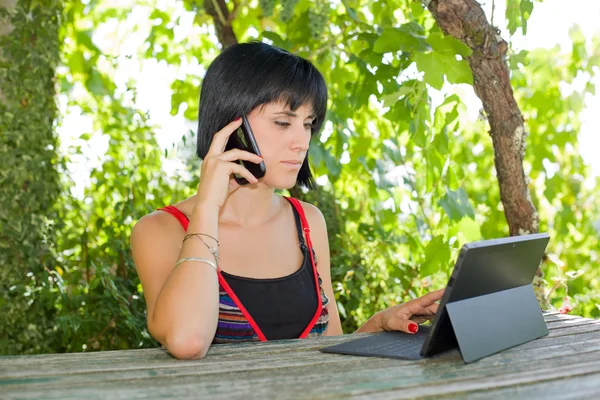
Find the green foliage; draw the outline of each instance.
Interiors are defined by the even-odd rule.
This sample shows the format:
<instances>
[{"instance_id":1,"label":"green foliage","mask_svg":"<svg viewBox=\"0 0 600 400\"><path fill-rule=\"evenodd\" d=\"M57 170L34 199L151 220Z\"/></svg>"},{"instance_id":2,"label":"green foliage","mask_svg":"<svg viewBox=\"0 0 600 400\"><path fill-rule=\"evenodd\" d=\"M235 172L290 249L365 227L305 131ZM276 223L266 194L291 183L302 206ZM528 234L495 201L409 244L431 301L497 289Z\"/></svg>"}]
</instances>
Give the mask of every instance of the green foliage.
<instances>
[{"instance_id":1,"label":"green foliage","mask_svg":"<svg viewBox=\"0 0 600 400\"><path fill-rule=\"evenodd\" d=\"M442 207L451 221L461 221L466 216L471 218L475 218L474 211L469 202L467 193L462 188L457 191L450 190L438 201L438 205Z\"/></svg>"},{"instance_id":2,"label":"green foliage","mask_svg":"<svg viewBox=\"0 0 600 400\"><path fill-rule=\"evenodd\" d=\"M265 17L269 17L273 15L273 12L275 7L276 1L274 0L259 0L259 4L262 10L263 10L263 14Z\"/></svg>"},{"instance_id":3,"label":"green foliage","mask_svg":"<svg viewBox=\"0 0 600 400\"><path fill-rule=\"evenodd\" d=\"M330 6L329 1L325 0L316 0L315 5L308 10L308 17L309 27L311 34L311 38L314 40L318 40L324 32L327 27L327 24L329 16Z\"/></svg>"},{"instance_id":4,"label":"green foliage","mask_svg":"<svg viewBox=\"0 0 600 400\"><path fill-rule=\"evenodd\" d=\"M345 332L350 332L377 311L444 285L458 250L467 241L508 235L494 169L493 149L486 120L468 121L460 91L450 84L470 84L473 78L466 60L471 51L461 43L442 34L429 13L417 2L402 0L384 2L287 0L280 3L261 1L258 9L241 2L231 25L239 41L257 39L272 43L311 60L323 74L330 90L329 110L323 134L311 144L312 169L320 184L316 192L301 193L302 198L319 206L327 221L330 240L332 277ZM64 155L67 165L91 168L91 180L81 197L71 194L74 183L63 173L65 191L58 201L59 235L48 243L56 243L53 289L42 289L52 305L49 318L57 317L55 340L35 351L72 351L142 347L154 344L145 331L143 295L129 253L128 238L135 221L156 208L192 196L198 183L197 161L192 159L193 146L185 132L173 132L175 143L190 155L160 151L155 137L156 130L145 111L136 108L137 91L135 77L122 86L116 76L124 55L99 47L93 32L116 22L124 24L133 15L129 9L98 0L88 5L76 1L68 4L62 33L64 69L57 75L62 97L69 99L67 110L89 117L94 123ZM549 231L553 238L543 267L552 290L546 295L557 308L568 294L574 301L576 313L599 317L598 234L592 222L600 220L599 180L593 181L577 150L578 117L585 93L593 93L592 77L600 63L600 42L589 43L574 29L572 54L562 54L556 49L514 54L509 60L515 93L529 129L526 163L533 200L540 212L542 231ZM151 17L151 27L129 25L129 29L147 35L133 56L144 62L155 61L179 72L172 82L171 115L193 121L197 114L198 91L203 72L221 49L208 34L213 23L195 0L140 5ZM510 32L526 27L532 1L508 2L507 14ZM108 142L108 151L95 163L85 155L100 139ZM195 12L193 31L178 35L184 24L183 13ZM166 173L166 165L183 157L188 166L174 173ZM561 87L577 79L586 81L582 90L566 91ZM198 63L197 73L184 72L182 64ZM40 222L30 230L37 235L44 231ZM35 280L46 279L34 269Z\"/></svg>"},{"instance_id":5,"label":"green foliage","mask_svg":"<svg viewBox=\"0 0 600 400\"><path fill-rule=\"evenodd\" d=\"M505 15L508 23L507 27L511 35L515 33L519 27L522 29L522 34L527 35L527 22L533 10L533 4L534 0L506 0L506 10Z\"/></svg>"},{"instance_id":6,"label":"green foliage","mask_svg":"<svg viewBox=\"0 0 600 400\"><path fill-rule=\"evenodd\" d=\"M95 113L97 124L94 128L109 139L109 147L101 166L91 171L91 185L85 190L84 198L66 197L61 205L61 218L65 223L64 233L58 242L64 285L72 290L62 298L60 324L64 332L61 339L66 351L78 351L88 349L120 349L147 346L153 343L146 331L145 310L142 291L129 251L129 238L134 221L153 211L153 199L169 200L180 186L173 182L167 182L161 174L161 153L154 139L153 127L149 125L144 114L134 109L122 106L123 99L117 99L101 102Z\"/></svg>"},{"instance_id":7,"label":"green foliage","mask_svg":"<svg viewBox=\"0 0 600 400\"><path fill-rule=\"evenodd\" d=\"M120 14L120 10L104 9L97 12L74 2L67 10L68 19L62 30L67 43L64 50L64 58L69 61L68 73L59 75L62 87L67 88L63 94L74 97L73 87L80 85L86 88L85 95L77 97L70 102L70 109L76 109L93 118L94 123L91 132L83 132L79 139L81 146L70 149L72 154L80 154L87 143L103 137L108 143L107 153L102 155L100 165L90 171L91 183L86 187L82 199L65 193L60 202L60 218L65 224L58 242L60 271L67 293L61 297L59 325L62 329L61 344L68 351L145 347L156 344L147 333L142 289L131 258L129 247L129 237L135 221L159 207L191 194L191 189L167 178L163 172L162 153L155 139L156 127L149 123L147 113L127 105L137 96L135 82L129 82L125 90L120 90L113 84L116 64L110 63L114 56L100 51L91 40L83 39L76 26L89 24L96 26ZM167 30L152 29L148 39L156 50L158 43L168 44ZM80 68L72 68L73 54L82 54ZM153 16L169 23L168 14L155 10ZM160 51L153 56L161 55L174 62L169 53ZM74 183L65 177L65 187L72 187ZM99 65L112 65L102 70Z\"/></svg>"},{"instance_id":8,"label":"green foliage","mask_svg":"<svg viewBox=\"0 0 600 400\"><path fill-rule=\"evenodd\" d=\"M280 18L282 22L286 23L292 18L294 10L295 7L298 2L298 0L284 0L280 3L282 3L282 7L283 7L280 13Z\"/></svg>"},{"instance_id":9,"label":"green foliage","mask_svg":"<svg viewBox=\"0 0 600 400\"><path fill-rule=\"evenodd\" d=\"M53 124L56 114L54 80L54 72L59 60L59 26L62 12L60 4L48 6L32 6L29 1L18 1L13 11L0 7L0 27L13 27L0 36L0 188L0 277L1 285L0 308L0 354L24 354L56 351L55 304L59 295L55 248L57 215L53 207L60 193L57 150L58 144Z\"/></svg>"},{"instance_id":10,"label":"green foliage","mask_svg":"<svg viewBox=\"0 0 600 400\"><path fill-rule=\"evenodd\" d=\"M559 307L565 297L572 296L575 300L574 313L600 318L600 288L598 284L600 276L600 234L594 223L600 222L600 177L592 178L579 153L577 137L580 127L578 115L583 109L583 99L586 93L594 93L593 75L600 59L600 41L597 37L591 43L585 40L578 29L574 27L571 31L573 46L572 54L561 54L556 50L537 50L529 54L527 67L513 70L513 86L521 88L516 94L530 132L525 160L531 168L529 175L534 191L533 196L539 208L542 225L540 229L549 231L553 237L546 265L547 278L554 290L550 297L555 306ZM573 85L571 93L563 88ZM585 49L589 45L590 55Z\"/></svg>"}]
</instances>

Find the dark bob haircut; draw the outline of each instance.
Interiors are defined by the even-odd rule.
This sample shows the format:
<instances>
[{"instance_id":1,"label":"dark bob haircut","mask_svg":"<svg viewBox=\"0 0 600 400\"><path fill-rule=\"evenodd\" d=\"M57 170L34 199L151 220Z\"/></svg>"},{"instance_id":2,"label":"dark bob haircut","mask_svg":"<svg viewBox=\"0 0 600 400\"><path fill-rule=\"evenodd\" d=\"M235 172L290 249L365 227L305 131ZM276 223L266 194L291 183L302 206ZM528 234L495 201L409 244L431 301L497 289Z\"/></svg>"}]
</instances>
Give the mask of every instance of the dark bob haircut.
<instances>
[{"instance_id":1,"label":"dark bob haircut","mask_svg":"<svg viewBox=\"0 0 600 400\"><path fill-rule=\"evenodd\" d=\"M311 131L311 136L319 132L325 119L327 104L327 89L323 76L309 61L276 47L261 42L253 42L234 45L224 50L209 66L203 81L200 97L198 120L197 154L202 160L209 150L214 134L236 118L246 115L258 106L275 102L284 102L293 111L306 104L311 105L316 118ZM308 154L298 174L296 185L314 188L315 183L309 167Z\"/></svg>"}]
</instances>

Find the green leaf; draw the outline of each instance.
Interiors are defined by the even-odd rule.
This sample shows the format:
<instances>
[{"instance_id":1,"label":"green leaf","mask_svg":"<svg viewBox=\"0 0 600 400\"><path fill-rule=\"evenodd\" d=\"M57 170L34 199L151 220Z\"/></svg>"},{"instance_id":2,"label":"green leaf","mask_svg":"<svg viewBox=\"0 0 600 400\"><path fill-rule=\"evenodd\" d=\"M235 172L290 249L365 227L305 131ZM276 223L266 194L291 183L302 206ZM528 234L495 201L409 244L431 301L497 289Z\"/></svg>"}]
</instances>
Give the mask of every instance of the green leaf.
<instances>
[{"instance_id":1,"label":"green leaf","mask_svg":"<svg viewBox=\"0 0 600 400\"><path fill-rule=\"evenodd\" d=\"M444 240L442 235L437 235L428 244L425 249L425 259L419 270L421 278L429 276L441 270L447 265L451 254L449 246Z\"/></svg>"},{"instance_id":2,"label":"green leaf","mask_svg":"<svg viewBox=\"0 0 600 400\"><path fill-rule=\"evenodd\" d=\"M411 121L411 107L404 101L396 101L391 107L391 108L384 116L389 120L394 122L401 121Z\"/></svg>"},{"instance_id":3,"label":"green leaf","mask_svg":"<svg viewBox=\"0 0 600 400\"><path fill-rule=\"evenodd\" d=\"M412 119L409 124L409 131L411 134L411 139L415 144L421 148L425 148L429 142L429 138L427 132L426 122L428 115L422 108L418 108Z\"/></svg>"},{"instance_id":4,"label":"green leaf","mask_svg":"<svg viewBox=\"0 0 600 400\"><path fill-rule=\"evenodd\" d=\"M318 144L310 147L310 155L313 163L319 168L321 165L325 167L328 176L331 182L335 182L339 178L341 171L342 166L339 161L332 154L331 150L324 148L322 144Z\"/></svg>"},{"instance_id":5,"label":"green leaf","mask_svg":"<svg viewBox=\"0 0 600 400\"><path fill-rule=\"evenodd\" d=\"M506 0L506 7L505 16L507 20L507 28L512 36L521 25L521 21L520 0Z\"/></svg>"},{"instance_id":6,"label":"green leaf","mask_svg":"<svg viewBox=\"0 0 600 400\"><path fill-rule=\"evenodd\" d=\"M465 60L460 60L452 59L447 62L445 72L448 82L457 84L460 83L473 84L473 80L472 71L467 61Z\"/></svg>"},{"instance_id":7,"label":"green leaf","mask_svg":"<svg viewBox=\"0 0 600 400\"><path fill-rule=\"evenodd\" d=\"M433 145L438 152L439 154L443 156L448 154L450 149L449 148L448 134L447 134L445 130L435 135L433 142Z\"/></svg>"},{"instance_id":8,"label":"green leaf","mask_svg":"<svg viewBox=\"0 0 600 400\"><path fill-rule=\"evenodd\" d=\"M436 89L441 90L444 82L444 68L445 70L444 57L442 54L434 52L430 52L426 53L419 53L415 54L414 59L419 70L424 72L424 81Z\"/></svg>"},{"instance_id":9,"label":"green leaf","mask_svg":"<svg viewBox=\"0 0 600 400\"><path fill-rule=\"evenodd\" d=\"M436 32L429 35L427 41L431 46L433 50L440 53L444 53L454 55L458 54L464 58L470 56L472 53L472 49L468 46L459 40L451 36L446 36L441 33Z\"/></svg>"},{"instance_id":10,"label":"green leaf","mask_svg":"<svg viewBox=\"0 0 600 400\"><path fill-rule=\"evenodd\" d=\"M511 69L515 69L515 70L519 68L519 64L526 66L529 64L529 52L525 50L522 50L517 53L512 54L509 59L509 61Z\"/></svg>"},{"instance_id":11,"label":"green leaf","mask_svg":"<svg viewBox=\"0 0 600 400\"><path fill-rule=\"evenodd\" d=\"M533 0L506 0L506 10L505 15L508 22L507 27L512 36L520 26L524 35L527 33L527 22L533 10Z\"/></svg>"},{"instance_id":12,"label":"green leaf","mask_svg":"<svg viewBox=\"0 0 600 400\"><path fill-rule=\"evenodd\" d=\"M80 45L82 45L89 50L94 52L97 53L101 53L100 49L96 46L94 44L92 40L92 36L93 32L90 30L84 30L86 31L81 31L77 32L77 40Z\"/></svg>"},{"instance_id":13,"label":"green leaf","mask_svg":"<svg viewBox=\"0 0 600 400\"><path fill-rule=\"evenodd\" d=\"M465 216L469 216L470 218L474 218L474 211L469 201L468 195L464 189L460 188L456 191L448 190L445 196L438 201L438 205L444 209L451 221L460 221Z\"/></svg>"},{"instance_id":14,"label":"green leaf","mask_svg":"<svg viewBox=\"0 0 600 400\"><path fill-rule=\"evenodd\" d=\"M86 83L88 89L92 93L98 96L103 96L109 93L104 83L102 75L95 69L93 69Z\"/></svg>"},{"instance_id":15,"label":"green leaf","mask_svg":"<svg viewBox=\"0 0 600 400\"><path fill-rule=\"evenodd\" d=\"M405 85L403 85L399 90L395 92L381 97L381 101L383 102L383 106L385 107L389 107L395 103L402 97L409 93L410 93L414 90L411 86Z\"/></svg>"},{"instance_id":16,"label":"green leaf","mask_svg":"<svg viewBox=\"0 0 600 400\"><path fill-rule=\"evenodd\" d=\"M418 69L424 72L424 81L439 91L442 87L444 82L444 74L450 83L465 83L472 84L472 72L466 60L457 60L454 54L433 51L428 53L417 53L414 57Z\"/></svg>"},{"instance_id":17,"label":"green leaf","mask_svg":"<svg viewBox=\"0 0 600 400\"><path fill-rule=\"evenodd\" d=\"M462 236L465 242L470 242L477 241L482 239L482 235L481 233L480 226L474 219L467 217L461 219L457 226L458 233Z\"/></svg>"},{"instance_id":18,"label":"green leaf","mask_svg":"<svg viewBox=\"0 0 600 400\"><path fill-rule=\"evenodd\" d=\"M520 4L521 18L523 35L527 35L527 21L529 18L533 10L533 0L521 0Z\"/></svg>"},{"instance_id":19,"label":"green leaf","mask_svg":"<svg viewBox=\"0 0 600 400\"><path fill-rule=\"evenodd\" d=\"M83 74L85 71L85 60L82 52L78 50L78 51L73 52L70 57L68 62L69 68L72 74L74 75L79 74Z\"/></svg>"},{"instance_id":20,"label":"green leaf","mask_svg":"<svg viewBox=\"0 0 600 400\"><path fill-rule=\"evenodd\" d=\"M361 22L358 17L355 10L351 7L349 5L347 1L346 0L342 0L342 2L347 12L351 19L358 23L360 23Z\"/></svg>"},{"instance_id":21,"label":"green leaf","mask_svg":"<svg viewBox=\"0 0 600 400\"><path fill-rule=\"evenodd\" d=\"M391 52L402 51L409 52L414 51L421 52L430 50L430 46L423 35L423 28L418 24L414 22L410 22L397 28L385 28L382 33L376 41L373 48L374 51L381 54Z\"/></svg>"}]
</instances>

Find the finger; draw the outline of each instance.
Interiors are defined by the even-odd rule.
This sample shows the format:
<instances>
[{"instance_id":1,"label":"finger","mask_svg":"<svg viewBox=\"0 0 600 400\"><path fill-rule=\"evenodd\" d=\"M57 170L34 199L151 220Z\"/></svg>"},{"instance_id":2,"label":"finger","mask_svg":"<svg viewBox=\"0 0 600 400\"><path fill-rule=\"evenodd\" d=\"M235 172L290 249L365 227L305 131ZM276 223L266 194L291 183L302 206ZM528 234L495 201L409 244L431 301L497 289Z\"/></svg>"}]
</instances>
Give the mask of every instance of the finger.
<instances>
[{"instance_id":1,"label":"finger","mask_svg":"<svg viewBox=\"0 0 600 400\"><path fill-rule=\"evenodd\" d=\"M422 306L427 306L436 302L440 300L443 296L445 289L441 289L431 292L430 292L425 295L420 297L421 298L416 299L418 303Z\"/></svg>"},{"instance_id":2,"label":"finger","mask_svg":"<svg viewBox=\"0 0 600 400\"><path fill-rule=\"evenodd\" d=\"M241 118L238 118L225 126L225 127L215 134L208 152L207 151L207 156L214 156L223 153L225 149L228 140L232 133L241 126L242 122Z\"/></svg>"},{"instance_id":3,"label":"finger","mask_svg":"<svg viewBox=\"0 0 600 400\"><path fill-rule=\"evenodd\" d=\"M417 312L412 314L409 319L410 319L416 322L416 323L420 323L433 319L436 315L439 309L439 305L438 304L434 304Z\"/></svg>"},{"instance_id":4,"label":"finger","mask_svg":"<svg viewBox=\"0 0 600 400\"><path fill-rule=\"evenodd\" d=\"M439 307L439 304L437 303L432 303L432 304L425 306L420 307L419 311L416 313L420 313L424 315L434 315L437 311Z\"/></svg>"},{"instance_id":5,"label":"finger","mask_svg":"<svg viewBox=\"0 0 600 400\"><path fill-rule=\"evenodd\" d=\"M228 194L231 194L241 187L241 186L235 179L235 177L231 176L230 178L228 190Z\"/></svg>"},{"instance_id":6,"label":"finger","mask_svg":"<svg viewBox=\"0 0 600 400\"><path fill-rule=\"evenodd\" d=\"M437 303L435 303L428 307L428 308L429 313L432 315L438 314L437 313L439 309L439 304Z\"/></svg>"},{"instance_id":7,"label":"finger","mask_svg":"<svg viewBox=\"0 0 600 400\"><path fill-rule=\"evenodd\" d=\"M395 331L399 331L411 334L418 332L418 325L414 322L410 320L405 318L395 317L391 317L386 326L386 330Z\"/></svg>"},{"instance_id":8,"label":"finger","mask_svg":"<svg viewBox=\"0 0 600 400\"><path fill-rule=\"evenodd\" d=\"M422 298L418 299L412 300L402 305L396 312L396 316L402 318L409 319L416 315L421 315L430 317L434 316L438 309L439 304L435 302L431 303L425 302L421 302Z\"/></svg>"},{"instance_id":9,"label":"finger","mask_svg":"<svg viewBox=\"0 0 600 400\"><path fill-rule=\"evenodd\" d=\"M230 171L229 174L236 174L241 176L251 183L257 183L258 179L249 171L244 167L239 164L234 163L232 162L230 167Z\"/></svg>"},{"instance_id":10,"label":"finger","mask_svg":"<svg viewBox=\"0 0 600 400\"><path fill-rule=\"evenodd\" d=\"M411 321L415 322L417 324L421 324L426 322L430 320L431 318L423 316L413 316L411 319Z\"/></svg>"},{"instance_id":11,"label":"finger","mask_svg":"<svg viewBox=\"0 0 600 400\"><path fill-rule=\"evenodd\" d=\"M428 317L434 316L440 306L436 303L435 303L425 307L418 306L420 307L412 307L402 313L398 314L401 316L409 316L409 318L415 315L417 315L430 316Z\"/></svg>"},{"instance_id":12,"label":"finger","mask_svg":"<svg viewBox=\"0 0 600 400\"><path fill-rule=\"evenodd\" d=\"M403 319L414 319L420 317L428 319L434 318L435 314L435 310L428 307L418 307L412 306L414 307L404 307L396 311L395 317Z\"/></svg>"},{"instance_id":13,"label":"finger","mask_svg":"<svg viewBox=\"0 0 600 400\"><path fill-rule=\"evenodd\" d=\"M258 164L263 161L262 157L257 155L250 152L239 149L232 149L220 155L219 158L225 161L233 162L239 160L249 161Z\"/></svg>"}]
</instances>

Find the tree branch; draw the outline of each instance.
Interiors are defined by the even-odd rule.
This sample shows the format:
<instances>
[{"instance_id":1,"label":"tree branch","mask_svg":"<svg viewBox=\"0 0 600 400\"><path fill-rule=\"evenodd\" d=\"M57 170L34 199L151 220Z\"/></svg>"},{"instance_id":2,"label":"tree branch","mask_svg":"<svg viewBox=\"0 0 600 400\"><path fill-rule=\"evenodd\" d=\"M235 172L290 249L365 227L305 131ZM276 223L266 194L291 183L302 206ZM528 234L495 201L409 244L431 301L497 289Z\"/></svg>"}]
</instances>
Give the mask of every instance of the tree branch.
<instances>
[{"instance_id":1,"label":"tree branch","mask_svg":"<svg viewBox=\"0 0 600 400\"><path fill-rule=\"evenodd\" d=\"M236 36L232 28L232 22L238 10L235 10L230 14L226 4L224 0L204 0L204 10L213 18L216 34L223 48L225 48L238 43Z\"/></svg>"},{"instance_id":2,"label":"tree branch","mask_svg":"<svg viewBox=\"0 0 600 400\"><path fill-rule=\"evenodd\" d=\"M511 235L515 235L538 232L539 227L539 217L531 199L527 180L523 168L526 133L523 117L515 100L505 59L508 45L500 36L498 30L489 23L479 3L474 0L432 0L426 5L444 33L450 35L468 45L474 52L467 58L473 73L475 92L482 102L490 125L490 134L493 140L495 164L505 216L508 223Z\"/></svg>"},{"instance_id":3,"label":"tree branch","mask_svg":"<svg viewBox=\"0 0 600 400\"><path fill-rule=\"evenodd\" d=\"M240 8L241 5L246 3L240 3L240 1L234 0L232 1L233 7L231 12L229 15L227 22L230 24L237 16L239 12Z\"/></svg>"},{"instance_id":4,"label":"tree branch","mask_svg":"<svg viewBox=\"0 0 600 400\"><path fill-rule=\"evenodd\" d=\"M217 5L217 0L211 0L212 2L212 4L215 10L217 15L218 15L219 21L222 25L226 25L228 24L228 20L226 20L223 14L223 12L219 5L218 3Z\"/></svg>"}]
</instances>

